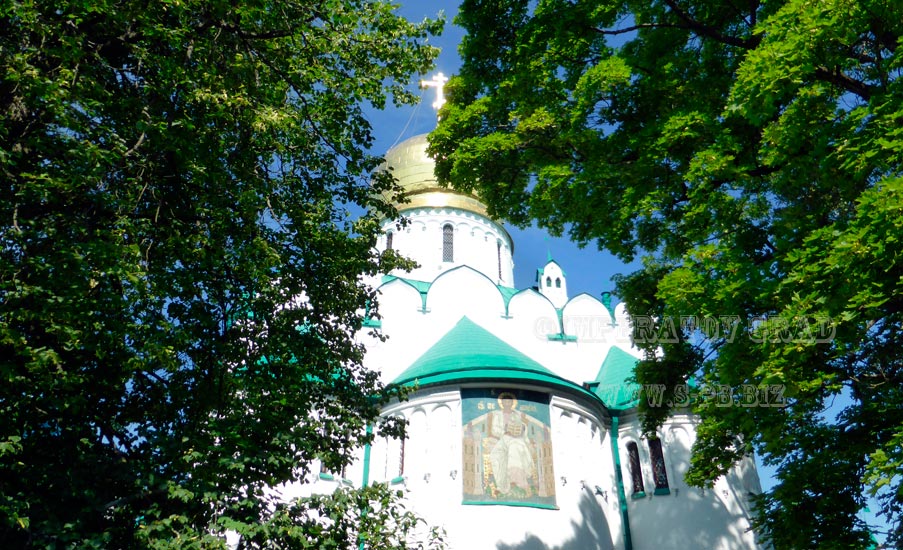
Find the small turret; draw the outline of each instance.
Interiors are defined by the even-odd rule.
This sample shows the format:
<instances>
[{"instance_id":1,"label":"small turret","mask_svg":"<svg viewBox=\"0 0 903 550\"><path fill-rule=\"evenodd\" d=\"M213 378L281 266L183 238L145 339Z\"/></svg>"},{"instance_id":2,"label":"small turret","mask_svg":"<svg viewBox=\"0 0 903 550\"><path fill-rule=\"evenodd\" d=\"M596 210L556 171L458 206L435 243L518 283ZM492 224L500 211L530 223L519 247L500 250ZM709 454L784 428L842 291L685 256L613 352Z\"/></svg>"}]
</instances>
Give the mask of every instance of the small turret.
<instances>
[{"instance_id":1,"label":"small turret","mask_svg":"<svg viewBox=\"0 0 903 550\"><path fill-rule=\"evenodd\" d=\"M562 268L549 255L548 260L544 267L537 270L537 286L540 292L550 300L556 308L562 308L568 300L566 279L566 275Z\"/></svg>"}]
</instances>

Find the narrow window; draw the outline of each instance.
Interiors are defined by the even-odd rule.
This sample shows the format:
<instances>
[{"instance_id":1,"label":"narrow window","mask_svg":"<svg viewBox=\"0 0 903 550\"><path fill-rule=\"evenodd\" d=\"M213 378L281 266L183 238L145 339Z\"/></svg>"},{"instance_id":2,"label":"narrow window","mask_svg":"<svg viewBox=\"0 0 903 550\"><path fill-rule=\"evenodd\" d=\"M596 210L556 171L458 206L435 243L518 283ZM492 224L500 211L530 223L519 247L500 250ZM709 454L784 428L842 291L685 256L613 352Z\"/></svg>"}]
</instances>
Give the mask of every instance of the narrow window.
<instances>
[{"instance_id":1,"label":"narrow window","mask_svg":"<svg viewBox=\"0 0 903 550\"><path fill-rule=\"evenodd\" d=\"M669 494L669 486L665 463L663 455L661 439L650 439L648 443L650 454L655 487L655 494Z\"/></svg>"},{"instance_id":2,"label":"narrow window","mask_svg":"<svg viewBox=\"0 0 903 550\"><path fill-rule=\"evenodd\" d=\"M501 241L497 241L497 255L498 275L498 279L502 281L502 274L501 251Z\"/></svg>"},{"instance_id":3,"label":"narrow window","mask_svg":"<svg viewBox=\"0 0 903 550\"><path fill-rule=\"evenodd\" d=\"M547 277L546 280L546 287L551 287L552 284L551 277Z\"/></svg>"},{"instance_id":4,"label":"narrow window","mask_svg":"<svg viewBox=\"0 0 903 550\"><path fill-rule=\"evenodd\" d=\"M386 249L389 250L393 249L393 233L394 232L390 231L387 233L386 240Z\"/></svg>"},{"instance_id":5,"label":"narrow window","mask_svg":"<svg viewBox=\"0 0 903 550\"><path fill-rule=\"evenodd\" d=\"M561 280L560 278L556 278L555 281L555 287L557 288L561 288Z\"/></svg>"},{"instance_id":6,"label":"narrow window","mask_svg":"<svg viewBox=\"0 0 903 550\"><path fill-rule=\"evenodd\" d=\"M641 497L645 496L644 485L637 444L634 442L627 443L629 473L632 481L632 491L634 497Z\"/></svg>"},{"instance_id":7,"label":"narrow window","mask_svg":"<svg viewBox=\"0 0 903 550\"><path fill-rule=\"evenodd\" d=\"M453 228L451 224L446 224L443 228L443 251L442 256L443 262L454 262L453 237Z\"/></svg>"}]
</instances>

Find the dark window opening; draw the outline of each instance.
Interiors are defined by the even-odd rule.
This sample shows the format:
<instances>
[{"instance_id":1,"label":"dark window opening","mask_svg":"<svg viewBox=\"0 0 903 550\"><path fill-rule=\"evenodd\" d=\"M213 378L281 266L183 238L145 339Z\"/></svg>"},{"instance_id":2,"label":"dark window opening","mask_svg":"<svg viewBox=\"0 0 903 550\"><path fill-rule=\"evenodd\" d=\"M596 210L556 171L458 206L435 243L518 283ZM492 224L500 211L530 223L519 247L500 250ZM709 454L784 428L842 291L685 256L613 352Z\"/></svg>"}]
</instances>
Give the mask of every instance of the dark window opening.
<instances>
[{"instance_id":1,"label":"dark window opening","mask_svg":"<svg viewBox=\"0 0 903 550\"><path fill-rule=\"evenodd\" d=\"M443 227L443 242L442 240L443 247L442 258L443 262L453 262L454 260L453 226L448 224Z\"/></svg>"},{"instance_id":2,"label":"dark window opening","mask_svg":"<svg viewBox=\"0 0 903 550\"><path fill-rule=\"evenodd\" d=\"M669 486L662 446L660 439L650 439L648 443L656 492L668 490Z\"/></svg>"},{"instance_id":3,"label":"dark window opening","mask_svg":"<svg viewBox=\"0 0 903 550\"><path fill-rule=\"evenodd\" d=\"M387 250L389 250L393 249L393 231L392 233L391 231L387 233L386 240L386 246Z\"/></svg>"},{"instance_id":4,"label":"dark window opening","mask_svg":"<svg viewBox=\"0 0 903 550\"><path fill-rule=\"evenodd\" d=\"M637 444L634 442L627 443L628 459L628 467L632 483L632 491L634 495L644 495L644 484Z\"/></svg>"}]
</instances>

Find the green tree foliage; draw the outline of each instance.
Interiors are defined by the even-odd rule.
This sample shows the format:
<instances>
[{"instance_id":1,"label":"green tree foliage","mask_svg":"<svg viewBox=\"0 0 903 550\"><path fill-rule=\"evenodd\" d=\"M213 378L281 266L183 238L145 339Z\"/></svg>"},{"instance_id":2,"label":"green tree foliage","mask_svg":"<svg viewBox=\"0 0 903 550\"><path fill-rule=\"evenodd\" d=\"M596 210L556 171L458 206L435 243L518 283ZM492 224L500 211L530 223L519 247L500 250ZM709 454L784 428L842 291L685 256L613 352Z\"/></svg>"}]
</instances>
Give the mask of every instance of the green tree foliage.
<instances>
[{"instance_id":1,"label":"green tree foliage","mask_svg":"<svg viewBox=\"0 0 903 550\"><path fill-rule=\"evenodd\" d=\"M225 528L241 532L254 547L357 547L359 538L379 547L401 547L414 519L392 503L385 487L280 505L270 487L302 478L318 460L338 472L356 447L375 437L363 428L376 420L381 400L392 396L361 363L363 349L352 338L373 295L358 276L397 266L399 258L374 255L378 216L391 213L380 197L395 186L388 175L372 173L380 161L365 153L373 138L362 108L416 100L403 89L410 77L428 70L437 52L425 40L441 30L441 21L407 22L385 0L232 1L182 0L155 2L88 0L44 2L26 1L0 4L0 442L0 545L12 548L196 548L220 546ZM401 425L381 424L376 434L399 434ZM329 520L314 524L308 509Z\"/></svg>"},{"instance_id":2,"label":"green tree foliage","mask_svg":"<svg viewBox=\"0 0 903 550\"><path fill-rule=\"evenodd\" d=\"M658 324L637 342L650 352L637 371L638 382L675 385L696 376L703 393L727 388L742 396L744 385L784 385L785 406L762 406L778 396L752 392L729 407L716 407L717 399L695 403L702 420L688 482L706 485L721 475L743 454L754 449L777 468L778 486L758 500L760 532L781 548L852 547L866 545L866 527L858 515L867 494L877 495L896 544L903 544L903 254L903 3L887 0L793 0L737 2L721 0L586 1L464 0L457 20L468 32L461 49L465 66L450 83L441 125L430 137L441 178L463 189L477 189L495 214L523 225L533 220L556 233L566 231L577 243L595 243L627 260L642 255L644 268L617 281L630 314L648 316ZM646 432L652 433L670 411L644 406ZM726 321L721 323L680 323L681 315Z\"/></svg>"}]
</instances>

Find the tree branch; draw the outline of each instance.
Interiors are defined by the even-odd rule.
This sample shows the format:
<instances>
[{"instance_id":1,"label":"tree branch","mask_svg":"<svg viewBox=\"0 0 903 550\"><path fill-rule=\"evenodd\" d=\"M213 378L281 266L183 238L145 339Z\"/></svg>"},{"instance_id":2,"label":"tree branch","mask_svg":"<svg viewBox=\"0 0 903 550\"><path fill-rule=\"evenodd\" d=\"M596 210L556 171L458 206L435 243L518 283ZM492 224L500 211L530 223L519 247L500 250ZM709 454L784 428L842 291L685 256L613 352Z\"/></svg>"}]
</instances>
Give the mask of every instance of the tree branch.
<instances>
[{"instance_id":1,"label":"tree branch","mask_svg":"<svg viewBox=\"0 0 903 550\"><path fill-rule=\"evenodd\" d=\"M691 17L677 5L674 0L664 0L665 4L671 9L673 13L685 23L687 29L692 31L700 36L710 38L722 43L746 49L754 49L761 41L761 35L754 35L747 39L743 39L723 34L714 28L699 22Z\"/></svg>"},{"instance_id":2,"label":"tree branch","mask_svg":"<svg viewBox=\"0 0 903 550\"><path fill-rule=\"evenodd\" d=\"M686 28L685 26L681 26L669 23L649 23L645 24L639 24L624 28L612 30L601 29L594 27L591 29L595 32L604 35L611 36L624 34L647 28Z\"/></svg>"},{"instance_id":3,"label":"tree branch","mask_svg":"<svg viewBox=\"0 0 903 550\"><path fill-rule=\"evenodd\" d=\"M816 79L836 85L845 90L858 96L867 102L871 96L871 87L842 73L838 68L832 71L824 67L816 67L814 74Z\"/></svg>"}]
</instances>

